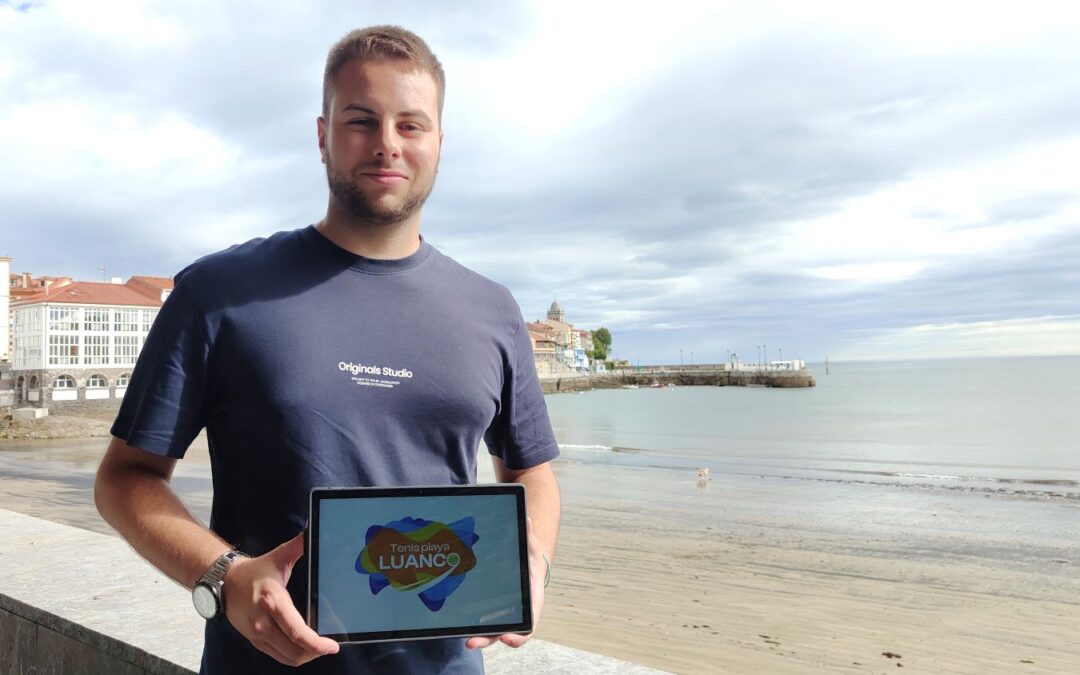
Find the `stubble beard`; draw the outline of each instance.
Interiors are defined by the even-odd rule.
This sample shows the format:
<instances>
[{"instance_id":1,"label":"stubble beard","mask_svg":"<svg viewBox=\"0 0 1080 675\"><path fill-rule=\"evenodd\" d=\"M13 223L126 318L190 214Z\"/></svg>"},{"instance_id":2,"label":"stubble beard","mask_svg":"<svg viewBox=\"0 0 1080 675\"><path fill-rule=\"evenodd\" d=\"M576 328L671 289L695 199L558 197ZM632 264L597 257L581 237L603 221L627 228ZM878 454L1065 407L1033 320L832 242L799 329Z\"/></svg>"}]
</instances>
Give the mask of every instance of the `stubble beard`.
<instances>
[{"instance_id":1,"label":"stubble beard","mask_svg":"<svg viewBox=\"0 0 1080 675\"><path fill-rule=\"evenodd\" d=\"M396 225L409 219L421 209L434 187L434 175L426 189L408 192L402 200L393 206L383 206L374 201L357 186L357 181L338 173L328 163L326 171L329 189L332 196L359 221L378 226Z\"/></svg>"}]
</instances>

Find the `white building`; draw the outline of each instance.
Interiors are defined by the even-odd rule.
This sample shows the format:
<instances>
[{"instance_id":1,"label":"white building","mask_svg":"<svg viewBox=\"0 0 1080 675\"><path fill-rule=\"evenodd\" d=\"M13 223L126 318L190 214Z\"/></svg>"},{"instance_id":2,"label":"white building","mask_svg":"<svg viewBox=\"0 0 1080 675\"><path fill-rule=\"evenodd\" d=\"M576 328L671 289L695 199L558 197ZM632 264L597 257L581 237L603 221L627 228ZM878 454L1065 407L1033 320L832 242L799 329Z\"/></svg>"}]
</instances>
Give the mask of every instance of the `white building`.
<instances>
[{"instance_id":1,"label":"white building","mask_svg":"<svg viewBox=\"0 0 1080 675\"><path fill-rule=\"evenodd\" d=\"M807 367L804 360L776 360L765 363L745 363L740 360L737 355L732 354L730 361L725 364L725 371L740 372L791 372L803 370Z\"/></svg>"},{"instance_id":2,"label":"white building","mask_svg":"<svg viewBox=\"0 0 1080 675\"><path fill-rule=\"evenodd\" d=\"M126 283L73 282L55 290L48 289L13 304L14 351L12 361L16 404L66 408L80 405L88 401L105 401L122 398L138 355L159 309L172 287L172 279L156 277L133 277Z\"/></svg>"}]
</instances>

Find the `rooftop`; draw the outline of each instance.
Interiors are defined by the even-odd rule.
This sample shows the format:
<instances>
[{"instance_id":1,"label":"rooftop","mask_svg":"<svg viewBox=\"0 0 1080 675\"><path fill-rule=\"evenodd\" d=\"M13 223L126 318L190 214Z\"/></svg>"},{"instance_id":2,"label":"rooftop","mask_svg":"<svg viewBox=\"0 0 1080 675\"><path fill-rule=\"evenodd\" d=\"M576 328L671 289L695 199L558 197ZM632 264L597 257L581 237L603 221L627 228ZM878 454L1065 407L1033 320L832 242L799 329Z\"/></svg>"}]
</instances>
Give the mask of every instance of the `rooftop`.
<instances>
[{"instance_id":1,"label":"rooftop","mask_svg":"<svg viewBox=\"0 0 1080 675\"><path fill-rule=\"evenodd\" d=\"M121 284L78 281L55 288L41 291L12 303L14 307L43 303L90 305L113 305L147 307L159 307L163 304L159 296L161 287L156 288L151 285L131 284ZM159 279L155 277L142 277L139 279Z\"/></svg>"}]
</instances>

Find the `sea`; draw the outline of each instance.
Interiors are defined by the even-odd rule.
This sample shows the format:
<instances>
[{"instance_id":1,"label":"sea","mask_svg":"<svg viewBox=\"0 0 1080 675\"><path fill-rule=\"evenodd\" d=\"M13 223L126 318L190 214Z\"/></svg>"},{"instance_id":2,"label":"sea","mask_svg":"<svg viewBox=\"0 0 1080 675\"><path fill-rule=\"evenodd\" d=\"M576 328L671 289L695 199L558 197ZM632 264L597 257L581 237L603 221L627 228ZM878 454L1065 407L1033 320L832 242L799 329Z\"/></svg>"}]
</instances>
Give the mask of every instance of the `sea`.
<instances>
[{"instance_id":1,"label":"sea","mask_svg":"<svg viewBox=\"0 0 1080 675\"><path fill-rule=\"evenodd\" d=\"M951 559L972 555L990 564L1039 571L1039 593L1063 590L1054 584L1070 582L1068 592L1080 592L1074 565L1080 565L1080 356L835 363L810 365L818 385L812 388L676 387L604 390L547 395L546 400L562 453L555 466L563 497L565 523L604 531L619 528L665 536L723 532L751 541L846 551L859 555ZM111 532L93 506L92 485L106 439L86 441L0 442L0 507L100 532ZM209 465L195 461L180 461L171 484L196 516L208 521L213 489ZM479 481L490 482L495 477L481 450Z\"/></svg>"},{"instance_id":2,"label":"sea","mask_svg":"<svg viewBox=\"0 0 1080 675\"><path fill-rule=\"evenodd\" d=\"M707 468L710 478L748 476L803 482L810 481L979 493L1080 504L1080 356L1032 357L809 363L817 386L800 389L725 387L674 387L605 390L548 395L547 404L565 461L685 473Z\"/></svg>"}]
</instances>

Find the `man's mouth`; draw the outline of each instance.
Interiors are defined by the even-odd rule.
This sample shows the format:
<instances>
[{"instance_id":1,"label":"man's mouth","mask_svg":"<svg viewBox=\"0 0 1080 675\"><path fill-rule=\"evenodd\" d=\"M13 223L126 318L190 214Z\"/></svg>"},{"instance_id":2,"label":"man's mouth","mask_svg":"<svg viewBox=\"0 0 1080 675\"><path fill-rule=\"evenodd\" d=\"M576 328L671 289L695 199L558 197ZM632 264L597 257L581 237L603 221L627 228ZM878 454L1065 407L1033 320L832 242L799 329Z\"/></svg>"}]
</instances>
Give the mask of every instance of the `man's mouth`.
<instances>
[{"instance_id":1,"label":"man's mouth","mask_svg":"<svg viewBox=\"0 0 1080 675\"><path fill-rule=\"evenodd\" d=\"M407 180L406 176L400 172L390 171L371 171L362 173L363 176L381 185L390 185Z\"/></svg>"}]
</instances>

